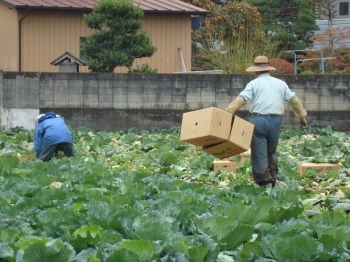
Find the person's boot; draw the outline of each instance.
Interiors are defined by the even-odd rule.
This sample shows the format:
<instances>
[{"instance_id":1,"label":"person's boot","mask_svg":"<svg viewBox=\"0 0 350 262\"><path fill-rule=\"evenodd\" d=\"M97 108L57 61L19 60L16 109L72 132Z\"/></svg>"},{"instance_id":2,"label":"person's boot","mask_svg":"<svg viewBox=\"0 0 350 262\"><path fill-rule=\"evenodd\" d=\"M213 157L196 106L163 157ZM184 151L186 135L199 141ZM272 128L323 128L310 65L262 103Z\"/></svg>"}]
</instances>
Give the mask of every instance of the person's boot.
<instances>
[{"instance_id":1,"label":"person's boot","mask_svg":"<svg viewBox=\"0 0 350 262\"><path fill-rule=\"evenodd\" d=\"M270 180L258 182L257 183L260 187L264 187L269 184L271 183L272 187L275 187L276 183L276 180L271 178Z\"/></svg>"},{"instance_id":2,"label":"person's boot","mask_svg":"<svg viewBox=\"0 0 350 262\"><path fill-rule=\"evenodd\" d=\"M275 188L276 182L276 178L272 176L270 170L268 170L268 171L270 175L269 177L271 177L267 180L256 182L260 187L264 187L269 184L271 184L273 188L274 186Z\"/></svg>"}]
</instances>

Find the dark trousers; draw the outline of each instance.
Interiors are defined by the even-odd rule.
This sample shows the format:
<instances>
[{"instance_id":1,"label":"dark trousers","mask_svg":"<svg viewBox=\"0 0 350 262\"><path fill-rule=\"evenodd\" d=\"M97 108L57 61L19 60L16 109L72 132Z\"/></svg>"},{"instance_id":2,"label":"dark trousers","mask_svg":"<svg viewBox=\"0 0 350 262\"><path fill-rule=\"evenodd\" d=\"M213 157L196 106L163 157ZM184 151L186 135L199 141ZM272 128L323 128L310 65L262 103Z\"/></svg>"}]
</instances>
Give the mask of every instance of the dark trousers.
<instances>
[{"instance_id":1,"label":"dark trousers","mask_svg":"<svg viewBox=\"0 0 350 262\"><path fill-rule=\"evenodd\" d=\"M281 131L282 118L279 116L252 116L251 121L254 125L254 131L251 144L251 162L254 181L258 184L263 184L267 181L276 180L276 175L278 167L278 154L276 150L279 141L280 129Z\"/></svg>"},{"instance_id":2,"label":"dark trousers","mask_svg":"<svg viewBox=\"0 0 350 262\"><path fill-rule=\"evenodd\" d=\"M73 144L64 142L64 143L55 144L47 146L42 147L41 154L40 152L39 158L45 162L51 160L55 153L57 156L58 151L63 151L66 157L71 157L75 155L75 152Z\"/></svg>"}]
</instances>

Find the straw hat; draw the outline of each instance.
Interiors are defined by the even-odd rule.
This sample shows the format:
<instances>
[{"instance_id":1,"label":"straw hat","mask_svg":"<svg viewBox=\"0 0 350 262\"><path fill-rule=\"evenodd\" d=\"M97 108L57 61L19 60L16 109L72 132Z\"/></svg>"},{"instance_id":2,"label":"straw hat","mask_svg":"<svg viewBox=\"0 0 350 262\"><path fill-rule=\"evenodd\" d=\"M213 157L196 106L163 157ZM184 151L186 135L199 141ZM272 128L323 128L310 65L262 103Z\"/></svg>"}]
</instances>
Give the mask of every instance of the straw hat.
<instances>
[{"instance_id":1,"label":"straw hat","mask_svg":"<svg viewBox=\"0 0 350 262\"><path fill-rule=\"evenodd\" d=\"M254 65L246 69L247 72L251 72L266 71L276 70L277 69L271 66L270 65L268 59L266 56L257 56L254 61Z\"/></svg>"}]
</instances>

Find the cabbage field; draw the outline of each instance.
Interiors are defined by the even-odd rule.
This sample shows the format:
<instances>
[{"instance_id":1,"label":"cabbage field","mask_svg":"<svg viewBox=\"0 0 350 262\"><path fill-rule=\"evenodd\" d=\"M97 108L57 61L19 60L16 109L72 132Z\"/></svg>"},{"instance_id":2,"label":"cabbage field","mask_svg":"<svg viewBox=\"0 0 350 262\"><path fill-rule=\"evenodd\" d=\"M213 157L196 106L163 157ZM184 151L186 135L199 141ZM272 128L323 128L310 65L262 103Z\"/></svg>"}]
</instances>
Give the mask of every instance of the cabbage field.
<instances>
[{"instance_id":1,"label":"cabbage field","mask_svg":"<svg viewBox=\"0 0 350 262\"><path fill-rule=\"evenodd\" d=\"M5 262L154 262L174 262L287 261L350 261L350 220L348 214L350 210L350 139L346 133L336 132L328 128L311 128L285 131L281 134L279 148L280 159L278 179L282 182L276 187L259 188L252 180L249 159L240 163L236 173L212 171L212 162L217 159L198 148L179 140L179 126L165 130L140 131L132 129L118 132L94 131L84 128L72 129L77 155L71 158L54 158L48 163L36 159L20 162L20 157L33 155L33 132L16 127L9 130L0 129L0 261ZM312 170L307 171L303 177L299 176L298 165L299 161L342 163L340 170L318 175Z\"/></svg>"}]
</instances>

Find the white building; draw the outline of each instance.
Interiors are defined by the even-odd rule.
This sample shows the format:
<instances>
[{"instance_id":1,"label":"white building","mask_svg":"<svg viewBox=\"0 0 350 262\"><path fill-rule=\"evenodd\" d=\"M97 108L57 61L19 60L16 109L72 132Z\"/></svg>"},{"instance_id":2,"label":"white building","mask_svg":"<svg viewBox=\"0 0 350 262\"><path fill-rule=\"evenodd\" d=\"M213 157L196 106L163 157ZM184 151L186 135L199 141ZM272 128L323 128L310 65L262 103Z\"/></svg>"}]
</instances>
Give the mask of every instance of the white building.
<instances>
[{"instance_id":1,"label":"white building","mask_svg":"<svg viewBox=\"0 0 350 262\"><path fill-rule=\"evenodd\" d=\"M348 31L350 36L350 2L350 1L340 0L334 0L336 1L332 4L335 5L335 11L336 11L334 19L331 19L331 20L327 18L323 20L316 20L317 25L319 26L319 30L315 31L315 35L324 36L325 36L325 31L330 28L334 28L333 29L337 28L336 32L340 32L341 30L344 34L344 32ZM314 47L317 48L323 48L326 43L324 42L314 41ZM346 45L350 48L350 37L349 38L342 40L341 43ZM338 48L339 46L340 45L336 45L333 47Z\"/></svg>"}]
</instances>

